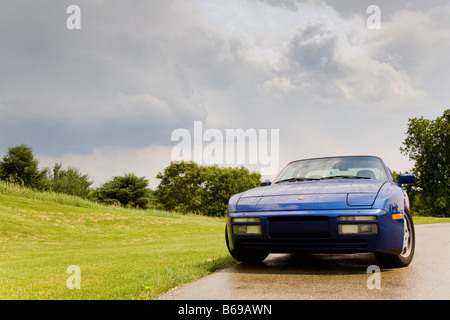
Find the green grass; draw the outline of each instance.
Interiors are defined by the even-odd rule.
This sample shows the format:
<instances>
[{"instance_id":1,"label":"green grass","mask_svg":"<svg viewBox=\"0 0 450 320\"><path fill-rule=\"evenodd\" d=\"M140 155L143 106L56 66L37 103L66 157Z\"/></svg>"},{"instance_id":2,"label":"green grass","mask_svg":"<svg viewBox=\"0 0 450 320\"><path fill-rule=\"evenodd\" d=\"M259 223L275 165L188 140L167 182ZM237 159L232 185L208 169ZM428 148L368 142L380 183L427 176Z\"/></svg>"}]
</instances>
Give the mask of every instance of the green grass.
<instances>
[{"instance_id":1,"label":"green grass","mask_svg":"<svg viewBox=\"0 0 450 320\"><path fill-rule=\"evenodd\" d=\"M450 223L450 218L445 218L431 217L413 216L414 225L415 224L417 225L422 224L426 224L445 223Z\"/></svg>"},{"instance_id":2,"label":"green grass","mask_svg":"<svg viewBox=\"0 0 450 320\"><path fill-rule=\"evenodd\" d=\"M0 183L0 299L152 299L173 288L235 263L228 253L224 241L225 220L192 215L183 215L154 210L140 211L102 205L73 197L51 193L42 193ZM67 273L67 268L72 265L79 266L81 273L81 289L68 289L67 281L71 274Z\"/></svg>"}]
</instances>

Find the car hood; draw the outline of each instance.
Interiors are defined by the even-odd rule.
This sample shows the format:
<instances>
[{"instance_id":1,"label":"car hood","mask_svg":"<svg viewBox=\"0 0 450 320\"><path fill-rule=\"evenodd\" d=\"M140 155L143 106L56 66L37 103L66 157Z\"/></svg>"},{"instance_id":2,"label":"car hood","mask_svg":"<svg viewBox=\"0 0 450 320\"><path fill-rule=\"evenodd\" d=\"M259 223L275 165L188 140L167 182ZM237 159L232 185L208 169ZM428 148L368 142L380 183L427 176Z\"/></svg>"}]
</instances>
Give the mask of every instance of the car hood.
<instances>
[{"instance_id":1,"label":"car hood","mask_svg":"<svg viewBox=\"0 0 450 320\"><path fill-rule=\"evenodd\" d=\"M347 209L357 207L362 207L366 208L372 206L380 189L387 182L384 180L358 180L350 179L340 180L329 180L281 183L249 190L230 200L230 209L234 209L237 211L278 211L301 210L342 209Z\"/></svg>"}]
</instances>

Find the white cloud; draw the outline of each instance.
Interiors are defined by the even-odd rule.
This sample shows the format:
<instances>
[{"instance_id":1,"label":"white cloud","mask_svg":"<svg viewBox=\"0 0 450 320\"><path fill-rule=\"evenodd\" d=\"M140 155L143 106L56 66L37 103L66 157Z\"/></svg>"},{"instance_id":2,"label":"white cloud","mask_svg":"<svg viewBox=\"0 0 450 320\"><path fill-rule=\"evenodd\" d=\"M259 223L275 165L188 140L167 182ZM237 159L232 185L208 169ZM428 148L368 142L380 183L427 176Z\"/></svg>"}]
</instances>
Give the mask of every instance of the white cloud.
<instances>
[{"instance_id":1,"label":"white cloud","mask_svg":"<svg viewBox=\"0 0 450 320\"><path fill-rule=\"evenodd\" d=\"M365 108L369 110L382 107L386 109L407 107L412 103L420 103L427 98L425 91L418 88L405 70L396 68L398 61L371 54L373 34L366 28L363 14L344 19L337 12L323 2L297 3L298 10L287 9L285 5L274 7L261 2L249 2L244 5L240 2L232 1L226 5L215 1L205 3L201 2L208 22L212 27L209 31L210 36L222 38L222 43L229 43L233 40L240 44L234 54L231 66L242 68L247 72L238 78L234 77L236 86L250 86L247 95L255 94L260 97L271 93L281 102L284 95L296 96L297 100L303 101L312 99L318 103L340 105L353 105L357 108ZM246 97L238 90L226 94L234 94L245 102ZM211 91L206 91L205 99L212 95ZM253 110L252 105L247 104L248 111ZM224 77L234 68L225 72ZM230 111L235 111L231 106Z\"/></svg>"},{"instance_id":2,"label":"white cloud","mask_svg":"<svg viewBox=\"0 0 450 320\"><path fill-rule=\"evenodd\" d=\"M36 154L42 168L47 167L51 167L58 162L62 163L64 168L70 166L78 168L84 174L88 174L94 182L94 187L98 187L101 184L112 179L113 176L120 176L129 173L133 173L140 177L144 176L149 180L149 184L152 189L156 188L159 182L156 178L157 173L163 171L165 167L170 164L170 159L171 147L152 145L144 148L136 148L116 147L94 148L89 154L66 154L62 156L52 156L44 154Z\"/></svg>"},{"instance_id":3,"label":"white cloud","mask_svg":"<svg viewBox=\"0 0 450 320\"><path fill-rule=\"evenodd\" d=\"M450 64L450 28L450 4L445 4L428 10L418 11L402 10L393 14L391 21L384 22L380 31L376 33L370 33L367 40L367 50L371 57L387 63L405 74L414 84L417 89L427 93L428 104L422 101L422 105L441 104L441 108L447 106L450 94L446 89L448 81L448 68Z\"/></svg>"},{"instance_id":4,"label":"white cloud","mask_svg":"<svg viewBox=\"0 0 450 320\"><path fill-rule=\"evenodd\" d=\"M264 81L264 82L261 87L261 90L263 90L279 92L285 93L296 88L290 81L289 79L282 77L276 77L269 80Z\"/></svg>"}]
</instances>

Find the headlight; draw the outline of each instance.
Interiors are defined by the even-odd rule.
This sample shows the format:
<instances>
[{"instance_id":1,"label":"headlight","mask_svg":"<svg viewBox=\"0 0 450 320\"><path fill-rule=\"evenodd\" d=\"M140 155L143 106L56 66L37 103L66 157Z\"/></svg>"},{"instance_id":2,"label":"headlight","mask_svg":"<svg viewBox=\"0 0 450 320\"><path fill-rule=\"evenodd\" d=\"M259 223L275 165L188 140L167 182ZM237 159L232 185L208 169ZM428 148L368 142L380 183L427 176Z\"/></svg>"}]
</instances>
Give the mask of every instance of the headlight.
<instances>
[{"instance_id":1,"label":"headlight","mask_svg":"<svg viewBox=\"0 0 450 320\"><path fill-rule=\"evenodd\" d=\"M340 234L377 234L378 232L378 225L376 224L338 224L338 230Z\"/></svg>"}]
</instances>

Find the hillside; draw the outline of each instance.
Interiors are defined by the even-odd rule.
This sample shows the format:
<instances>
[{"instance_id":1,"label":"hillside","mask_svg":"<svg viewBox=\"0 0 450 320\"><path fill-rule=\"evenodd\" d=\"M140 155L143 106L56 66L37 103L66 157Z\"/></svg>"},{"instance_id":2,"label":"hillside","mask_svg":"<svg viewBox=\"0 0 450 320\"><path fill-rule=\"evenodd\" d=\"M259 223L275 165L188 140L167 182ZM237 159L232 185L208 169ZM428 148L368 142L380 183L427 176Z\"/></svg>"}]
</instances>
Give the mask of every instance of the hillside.
<instances>
[{"instance_id":1,"label":"hillside","mask_svg":"<svg viewBox=\"0 0 450 320\"><path fill-rule=\"evenodd\" d=\"M200 216L184 215L153 210L141 211L101 205L77 198L51 193L41 193L0 183L0 299L152 299L172 288L198 278L223 267L235 263L227 251L224 239L225 220ZM67 272L71 265L78 266L80 273L80 289L68 289L67 283L72 274Z\"/></svg>"}]
</instances>

